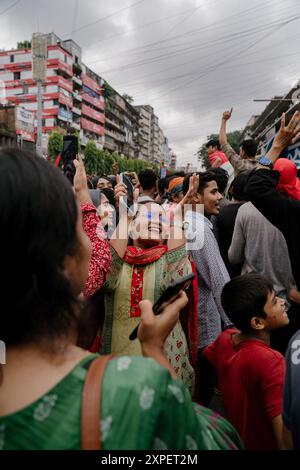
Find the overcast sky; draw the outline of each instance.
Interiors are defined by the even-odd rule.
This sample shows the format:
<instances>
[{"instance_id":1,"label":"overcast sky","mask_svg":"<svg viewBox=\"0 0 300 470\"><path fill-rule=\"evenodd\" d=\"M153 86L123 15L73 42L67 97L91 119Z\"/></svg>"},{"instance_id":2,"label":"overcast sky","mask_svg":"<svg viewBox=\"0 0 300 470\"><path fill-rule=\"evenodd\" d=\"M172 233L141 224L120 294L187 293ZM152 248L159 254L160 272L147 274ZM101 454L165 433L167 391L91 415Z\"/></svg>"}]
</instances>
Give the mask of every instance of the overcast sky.
<instances>
[{"instance_id":1,"label":"overcast sky","mask_svg":"<svg viewBox=\"0 0 300 470\"><path fill-rule=\"evenodd\" d=\"M300 0L79 0L0 0L0 48L6 49L15 47L17 41L30 39L33 32L54 32L64 39L72 37L82 48L84 62L98 73L122 94L126 93L134 97L134 104L149 104L153 106L170 145L177 154L181 162L196 162L195 153L208 134L218 131L220 118L223 110L233 106L234 112L229 130L242 129L252 115L260 113L267 103L252 102L256 98L267 98L287 92L300 77L299 59L300 55Z\"/></svg>"}]
</instances>

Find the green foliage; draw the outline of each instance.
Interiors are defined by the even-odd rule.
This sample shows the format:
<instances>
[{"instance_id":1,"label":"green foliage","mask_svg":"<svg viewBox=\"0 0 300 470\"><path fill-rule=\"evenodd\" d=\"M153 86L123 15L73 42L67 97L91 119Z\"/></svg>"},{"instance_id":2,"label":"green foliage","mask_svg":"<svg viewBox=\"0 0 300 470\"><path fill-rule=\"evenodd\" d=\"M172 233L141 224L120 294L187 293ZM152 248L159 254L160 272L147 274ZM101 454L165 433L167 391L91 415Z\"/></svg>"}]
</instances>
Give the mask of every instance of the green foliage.
<instances>
[{"instance_id":1,"label":"green foliage","mask_svg":"<svg viewBox=\"0 0 300 470\"><path fill-rule=\"evenodd\" d=\"M217 134L212 134L207 136L206 142L201 146L197 152L198 157L198 161L200 161L207 170L211 167L208 156L206 146L205 147L207 141L214 139L219 139L219 135ZM229 143L234 149L239 154L239 150L240 144L242 140L242 131L238 130L226 134Z\"/></svg>"},{"instance_id":2,"label":"green foliage","mask_svg":"<svg viewBox=\"0 0 300 470\"><path fill-rule=\"evenodd\" d=\"M56 159L57 155L61 153L63 146L63 135L59 132L55 130L50 134L48 142L48 154L51 160L51 161Z\"/></svg>"},{"instance_id":3,"label":"green foliage","mask_svg":"<svg viewBox=\"0 0 300 470\"><path fill-rule=\"evenodd\" d=\"M105 100L106 102L108 98L115 95L116 94L112 87L105 81L102 87L103 91L103 96Z\"/></svg>"},{"instance_id":4,"label":"green foliage","mask_svg":"<svg viewBox=\"0 0 300 470\"><path fill-rule=\"evenodd\" d=\"M31 41L25 40L26 41L18 42L17 45L17 49L30 49L31 47Z\"/></svg>"},{"instance_id":5,"label":"green foliage","mask_svg":"<svg viewBox=\"0 0 300 470\"><path fill-rule=\"evenodd\" d=\"M125 100L130 104L132 104L134 102L134 98L132 96L125 93L125 94L122 95Z\"/></svg>"},{"instance_id":6,"label":"green foliage","mask_svg":"<svg viewBox=\"0 0 300 470\"><path fill-rule=\"evenodd\" d=\"M126 171L134 172L138 173L145 168L154 167L145 161L136 159L129 159L125 157L121 157L117 152L111 153L107 150L98 150L94 141L89 140L87 144L84 152L85 160L85 165L86 171L88 175L99 175L104 174L109 175L113 174L113 170L112 166L114 162L118 162L119 173ZM155 170L157 171L157 167Z\"/></svg>"},{"instance_id":7,"label":"green foliage","mask_svg":"<svg viewBox=\"0 0 300 470\"><path fill-rule=\"evenodd\" d=\"M80 76L82 72L82 68L81 68L80 64L74 62L73 65L73 71L75 75Z\"/></svg>"}]
</instances>

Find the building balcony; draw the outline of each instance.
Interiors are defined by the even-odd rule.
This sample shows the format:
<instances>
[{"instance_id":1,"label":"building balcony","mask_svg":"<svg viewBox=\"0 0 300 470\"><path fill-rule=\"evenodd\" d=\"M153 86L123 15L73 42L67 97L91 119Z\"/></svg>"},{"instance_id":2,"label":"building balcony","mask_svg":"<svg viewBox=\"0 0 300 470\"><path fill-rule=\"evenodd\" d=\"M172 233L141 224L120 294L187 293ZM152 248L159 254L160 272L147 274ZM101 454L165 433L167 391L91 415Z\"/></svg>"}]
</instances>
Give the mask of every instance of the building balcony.
<instances>
[{"instance_id":1,"label":"building balcony","mask_svg":"<svg viewBox=\"0 0 300 470\"><path fill-rule=\"evenodd\" d=\"M71 127L72 127L77 130L80 131L81 127L79 123L73 121L71 125Z\"/></svg>"},{"instance_id":2,"label":"building balcony","mask_svg":"<svg viewBox=\"0 0 300 470\"><path fill-rule=\"evenodd\" d=\"M89 106L82 104L82 109L81 107L82 114L98 122L99 123L104 124L105 120L105 116L104 115L102 112L97 111Z\"/></svg>"},{"instance_id":3,"label":"building balcony","mask_svg":"<svg viewBox=\"0 0 300 470\"><path fill-rule=\"evenodd\" d=\"M73 76L72 79L72 81L78 85L80 87L84 86L83 85L83 83L81 79L75 76Z\"/></svg>"},{"instance_id":4,"label":"building balcony","mask_svg":"<svg viewBox=\"0 0 300 470\"><path fill-rule=\"evenodd\" d=\"M124 136L120 135L117 134L113 132L106 128L105 129L105 135L109 136L110 137L116 141L124 143L125 141L125 140Z\"/></svg>"},{"instance_id":5,"label":"building balcony","mask_svg":"<svg viewBox=\"0 0 300 470\"><path fill-rule=\"evenodd\" d=\"M72 66L69 65L65 63L58 59L54 59L56 58L52 59L47 59L47 68L54 69L66 76L69 77L73 77L73 73Z\"/></svg>"},{"instance_id":6,"label":"building balcony","mask_svg":"<svg viewBox=\"0 0 300 470\"><path fill-rule=\"evenodd\" d=\"M73 99L79 102L82 102L82 96L78 93L73 93Z\"/></svg>"},{"instance_id":7,"label":"building balcony","mask_svg":"<svg viewBox=\"0 0 300 470\"><path fill-rule=\"evenodd\" d=\"M108 124L112 127L123 133L125 133L125 131L120 125L120 124L114 121L112 121L106 114L106 118L105 120L106 124Z\"/></svg>"},{"instance_id":8,"label":"building balcony","mask_svg":"<svg viewBox=\"0 0 300 470\"><path fill-rule=\"evenodd\" d=\"M74 106L73 105L72 110L73 113L79 115L77 116L81 116L82 114L82 113L81 109L78 108Z\"/></svg>"}]
</instances>

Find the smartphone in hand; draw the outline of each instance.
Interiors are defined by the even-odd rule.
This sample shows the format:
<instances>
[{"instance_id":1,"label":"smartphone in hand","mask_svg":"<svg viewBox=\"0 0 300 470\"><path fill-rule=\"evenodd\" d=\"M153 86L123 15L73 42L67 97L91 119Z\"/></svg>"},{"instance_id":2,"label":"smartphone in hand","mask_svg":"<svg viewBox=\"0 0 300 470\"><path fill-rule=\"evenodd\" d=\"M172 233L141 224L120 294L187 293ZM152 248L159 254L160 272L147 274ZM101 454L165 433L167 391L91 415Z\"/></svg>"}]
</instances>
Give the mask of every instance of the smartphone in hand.
<instances>
[{"instance_id":1,"label":"smartphone in hand","mask_svg":"<svg viewBox=\"0 0 300 470\"><path fill-rule=\"evenodd\" d=\"M171 301L172 299L175 300L181 290L187 290L189 287L195 276L193 273L192 273L180 279L175 281L166 289L153 306L153 313L156 315L160 314L163 309L163 304ZM130 340L133 340L137 338L137 333L139 326L139 324L132 332L129 337Z\"/></svg>"}]
</instances>

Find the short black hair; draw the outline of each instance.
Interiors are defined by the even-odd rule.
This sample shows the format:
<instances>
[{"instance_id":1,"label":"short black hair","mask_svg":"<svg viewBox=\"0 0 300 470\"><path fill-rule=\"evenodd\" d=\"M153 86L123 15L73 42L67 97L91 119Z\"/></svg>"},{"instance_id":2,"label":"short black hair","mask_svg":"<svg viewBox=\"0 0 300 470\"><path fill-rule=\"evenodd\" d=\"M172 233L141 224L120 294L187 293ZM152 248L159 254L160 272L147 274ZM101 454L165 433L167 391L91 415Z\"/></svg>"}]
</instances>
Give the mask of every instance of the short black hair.
<instances>
[{"instance_id":1,"label":"short black hair","mask_svg":"<svg viewBox=\"0 0 300 470\"><path fill-rule=\"evenodd\" d=\"M167 178L161 178L160 180L159 178L158 185L158 192L162 195L164 195L166 190L167 190L168 183Z\"/></svg>"},{"instance_id":2,"label":"short black hair","mask_svg":"<svg viewBox=\"0 0 300 470\"><path fill-rule=\"evenodd\" d=\"M227 171L222 168L218 167L220 168L210 168L210 170L208 170L216 175L216 180L218 187L219 192L222 194L225 192L227 185L229 177Z\"/></svg>"},{"instance_id":3,"label":"short black hair","mask_svg":"<svg viewBox=\"0 0 300 470\"><path fill-rule=\"evenodd\" d=\"M9 346L33 341L42 343L47 339L51 346L59 336L69 335L77 327L78 303L69 280L64 275L64 257L77 255L79 247L76 226L78 218L78 209L72 186L60 170L50 163L35 154L11 148L6 149L2 148L0 152L0 185L2 197L0 199L0 223L2 242L1 266L5 274L2 280L1 316L0 320L1 339Z\"/></svg>"},{"instance_id":4,"label":"short black hair","mask_svg":"<svg viewBox=\"0 0 300 470\"><path fill-rule=\"evenodd\" d=\"M252 172L247 170L241 172L235 177L230 186L229 190L229 194L237 201L246 201L247 199L245 192L245 189L248 181L249 175Z\"/></svg>"},{"instance_id":5,"label":"short black hair","mask_svg":"<svg viewBox=\"0 0 300 470\"><path fill-rule=\"evenodd\" d=\"M245 139L241 144L241 146L245 153L248 157L255 157L257 152L258 145L254 140L250 139Z\"/></svg>"},{"instance_id":6,"label":"short black hair","mask_svg":"<svg viewBox=\"0 0 300 470\"><path fill-rule=\"evenodd\" d=\"M198 193L203 194L204 189L207 187L208 183L212 181L216 181L216 176L213 172L209 171L205 171L207 172L198 172L197 175L199 175L199 182ZM183 192L184 196L187 192L189 187L189 180L191 176L191 174L185 177L183 184Z\"/></svg>"},{"instance_id":7,"label":"short black hair","mask_svg":"<svg viewBox=\"0 0 300 470\"><path fill-rule=\"evenodd\" d=\"M206 148L208 148L210 146L216 146L219 151L221 148L219 140L215 139L213 139L209 140L206 144Z\"/></svg>"},{"instance_id":8,"label":"short black hair","mask_svg":"<svg viewBox=\"0 0 300 470\"><path fill-rule=\"evenodd\" d=\"M149 190L155 187L156 187L156 183L158 178L155 172L151 169L144 169L146 170L142 170L138 175L138 178L142 189L147 190Z\"/></svg>"},{"instance_id":9,"label":"short black hair","mask_svg":"<svg viewBox=\"0 0 300 470\"><path fill-rule=\"evenodd\" d=\"M252 330L250 322L253 317L258 316L256 317L266 318L266 314L264 311L264 307L267 301L268 295L274 291L272 283L261 275L254 273L249 273L234 278L224 286L221 296L221 303L226 314L232 322L242 333L249 334Z\"/></svg>"}]
</instances>

